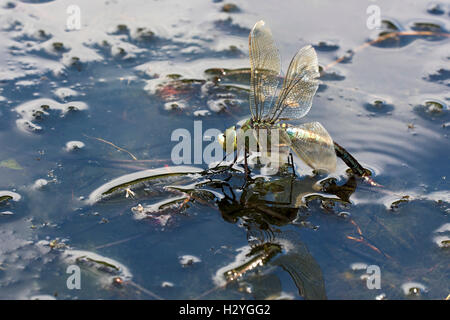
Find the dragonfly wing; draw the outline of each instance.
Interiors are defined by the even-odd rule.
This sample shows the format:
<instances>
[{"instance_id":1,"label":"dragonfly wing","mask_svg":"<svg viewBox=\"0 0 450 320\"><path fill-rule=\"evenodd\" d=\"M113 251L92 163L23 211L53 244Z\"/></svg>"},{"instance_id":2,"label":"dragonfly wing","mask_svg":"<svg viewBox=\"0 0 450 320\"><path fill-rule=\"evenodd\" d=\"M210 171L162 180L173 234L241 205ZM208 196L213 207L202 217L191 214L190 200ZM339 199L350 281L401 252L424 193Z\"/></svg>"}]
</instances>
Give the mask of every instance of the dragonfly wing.
<instances>
[{"instance_id":1,"label":"dragonfly wing","mask_svg":"<svg viewBox=\"0 0 450 320\"><path fill-rule=\"evenodd\" d=\"M291 149L307 164L312 168L319 171L332 172L336 169L336 155L333 141L331 137L324 127L318 122L312 122L296 126L290 126L285 130L289 136Z\"/></svg>"},{"instance_id":2,"label":"dragonfly wing","mask_svg":"<svg viewBox=\"0 0 450 320\"><path fill-rule=\"evenodd\" d=\"M257 151L261 161L271 165L273 169L274 167L278 168L285 164L288 160L288 156L290 151L290 138L285 129L280 128L276 126L270 126L263 128L256 128L252 130L253 134L253 141L257 142L256 148L251 151Z\"/></svg>"},{"instance_id":3,"label":"dragonfly wing","mask_svg":"<svg viewBox=\"0 0 450 320\"><path fill-rule=\"evenodd\" d=\"M279 76L281 69L281 65L279 52L275 45L270 29L265 24L262 20L255 24L249 35L249 52L251 69L250 92L250 110L253 118L258 120L267 114L272 104L272 100L276 93L279 81Z\"/></svg>"},{"instance_id":4,"label":"dragonfly wing","mask_svg":"<svg viewBox=\"0 0 450 320\"><path fill-rule=\"evenodd\" d=\"M301 118L307 114L311 107L313 97L318 89L319 81L316 79L320 76L319 71L317 55L313 47L309 45L299 50L291 61L280 93L277 101L268 116L273 120L279 119L297 119Z\"/></svg>"}]
</instances>

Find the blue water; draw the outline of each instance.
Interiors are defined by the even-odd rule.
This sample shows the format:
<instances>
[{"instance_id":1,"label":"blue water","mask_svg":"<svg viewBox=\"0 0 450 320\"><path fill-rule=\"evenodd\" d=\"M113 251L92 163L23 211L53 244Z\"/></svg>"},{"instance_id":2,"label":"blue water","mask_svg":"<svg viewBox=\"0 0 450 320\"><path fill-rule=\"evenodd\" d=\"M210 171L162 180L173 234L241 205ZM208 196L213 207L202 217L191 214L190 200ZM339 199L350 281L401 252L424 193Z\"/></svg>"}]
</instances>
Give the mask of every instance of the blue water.
<instances>
[{"instance_id":1,"label":"blue water","mask_svg":"<svg viewBox=\"0 0 450 320\"><path fill-rule=\"evenodd\" d=\"M262 298L397 299L445 299L450 292L448 255L450 198L449 87L449 7L433 10L427 1L365 2L349 1L339 6L332 1L266 1L234 1L240 12L222 12L223 2L207 1L92 1L79 1L81 29L67 31L69 1L10 1L0 7L0 196L18 194L7 201L0 202L0 299L54 298L59 299L194 299ZM248 229L261 230L260 215L241 207L235 220L228 218L216 199L194 199L138 220L132 208L143 207L180 195L163 187L174 184L185 185L204 181L196 175L158 179L156 184L131 186L132 196L123 189L113 197L94 203L86 201L94 190L120 176L147 169L173 167L171 132L182 127L194 134L194 121L202 121L203 132L212 127L222 131L248 115L248 74L242 70L238 76L222 76L221 87L210 86L211 68L249 68L247 34L258 19L264 19L271 28L281 53L284 71L292 55L303 45L314 44L322 67L347 54L349 58L327 69L306 121L320 121L333 138L373 173L372 178L383 187L375 187L359 179L348 194L350 203L341 204L331 192L323 192L295 212L294 218L279 224L269 221L274 238L265 232L263 239L281 244L283 250L271 260L224 287L222 272L255 243L247 239ZM378 4L382 17L402 31L433 30L442 36L405 36L357 50L364 42L375 39L382 30L367 28L367 6ZM329 176L313 177L311 171L297 159L297 178L292 192L299 197L317 194L316 183L334 177L340 187L349 181L344 162L338 161L337 171ZM308 295L300 295L292 277L280 265L287 256L296 271L312 273L314 281L304 288ZM74 264L81 267L81 290L67 288L67 266ZM369 264L380 268L381 289L369 289L364 275ZM110 261L118 270L84 259L70 260L81 251L93 260ZM239 198L243 175L237 173L230 181ZM80 140L84 147L67 151L66 143ZM288 188L284 183L279 196L286 196ZM210 186L202 188L222 194L220 189ZM207 164L191 164L204 170ZM179 105L167 111L168 103ZM113 283L118 276L122 284Z\"/></svg>"}]
</instances>

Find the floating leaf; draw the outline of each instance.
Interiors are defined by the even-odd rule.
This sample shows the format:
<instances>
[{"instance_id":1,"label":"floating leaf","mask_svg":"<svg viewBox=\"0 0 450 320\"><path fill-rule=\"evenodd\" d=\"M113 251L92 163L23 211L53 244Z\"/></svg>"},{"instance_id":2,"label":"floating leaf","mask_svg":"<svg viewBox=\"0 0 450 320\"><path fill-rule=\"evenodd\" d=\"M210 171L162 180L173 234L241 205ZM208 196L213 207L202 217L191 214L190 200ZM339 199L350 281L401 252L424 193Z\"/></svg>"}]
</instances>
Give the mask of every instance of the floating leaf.
<instances>
[{"instance_id":1,"label":"floating leaf","mask_svg":"<svg viewBox=\"0 0 450 320\"><path fill-rule=\"evenodd\" d=\"M3 203L5 203L12 199L12 197L10 196L0 196L0 204Z\"/></svg>"},{"instance_id":2,"label":"floating leaf","mask_svg":"<svg viewBox=\"0 0 450 320\"><path fill-rule=\"evenodd\" d=\"M14 170L23 170L23 166L22 168L19 163L14 159L8 159L0 162L0 167L6 168Z\"/></svg>"}]
</instances>

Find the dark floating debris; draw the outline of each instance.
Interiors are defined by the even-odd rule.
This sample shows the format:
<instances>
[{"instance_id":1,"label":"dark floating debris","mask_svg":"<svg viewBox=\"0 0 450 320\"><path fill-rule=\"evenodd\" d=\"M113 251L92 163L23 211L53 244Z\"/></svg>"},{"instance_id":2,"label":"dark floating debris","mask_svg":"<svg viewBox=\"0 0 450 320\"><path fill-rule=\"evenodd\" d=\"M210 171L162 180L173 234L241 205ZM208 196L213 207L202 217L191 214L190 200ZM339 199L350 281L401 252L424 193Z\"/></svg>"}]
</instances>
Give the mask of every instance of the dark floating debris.
<instances>
[{"instance_id":1,"label":"dark floating debris","mask_svg":"<svg viewBox=\"0 0 450 320\"><path fill-rule=\"evenodd\" d=\"M161 287L164 288L169 288L174 287L174 284L171 282L167 281L164 281L161 283Z\"/></svg>"},{"instance_id":2,"label":"dark floating debris","mask_svg":"<svg viewBox=\"0 0 450 320\"><path fill-rule=\"evenodd\" d=\"M118 288L122 288L123 284L124 284L124 280L121 277L117 276L112 279L112 285L118 287Z\"/></svg>"},{"instance_id":3,"label":"dark floating debris","mask_svg":"<svg viewBox=\"0 0 450 320\"><path fill-rule=\"evenodd\" d=\"M429 22L424 21L422 22L415 22L411 25L411 29L415 31L429 31L438 33L446 31L443 26L440 25L440 24Z\"/></svg>"},{"instance_id":4,"label":"dark floating debris","mask_svg":"<svg viewBox=\"0 0 450 320\"><path fill-rule=\"evenodd\" d=\"M82 69L82 63L79 57L74 56L74 57L69 58L69 59L67 63L68 66L75 69L80 72Z\"/></svg>"},{"instance_id":5,"label":"dark floating debris","mask_svg":"<svg viewBox=\"0 0 450 320\"><path fill-rule=\"evenodd\" d=\"M6 204L7 203L11 200L18 202L21 198L21 196L17 193L9 191L1 191L0 189L0 205Z\"/></svg>"},{"instance_id":6,"label":"dark floating debris","mask_svg":"<svg viewBox=\"0 0 450 320\"><path fill-rule=\"evenodd\" d=\"M339 71L335 68L331 71L325 71L323 66L319 66L320 80L325 81L340 81L345 80L346 77Z\"/></svg>"},{"instance_id":7,"label":"dark floating debris","mask_svg":"<svg viewBox=\"0 0 450 320\"><path fill-rule=\"evenodd\" d=\"M171 101L164 104L164 110L171 111L176 110L181 111L185 109L186 109L186 104L182 101Z\"/></svg>"},{"instance_id":8,"label":"dark floating debris","mask_svg":"<svg viewBox=\"0 0 450 320\"><path fill-rule=\"evenodd\" d=\"M408 195L404 195L406 196L403 196L399 199L392 202L389 207L391 211L395 211L403 204L410 202L413 199Z\"/></svg>"},{"instance_id":9,"label":"dark floating debris","mask_svg":"<svg viewBox=\"0 0 450 320\"><path fill-rule=\"evenodd\" d=\"M375 41L381 37L387 36L389 34L394 32L398 32L405 31L403 27L396 21L392 19L383 19L381 22L381 31L375 31L372 35L369 40L371 41ZM400 47L408 45L412 40L407 37L403 37L393 36L395 37L390 37L382 41L373 43L372 45L377 47L384 48L389 48Z\"/></svg>"},{"instance_id":10,"label":"dark floating debris","mask_svg":"<svg viewBox=\"0 0 450 320\"><path fill-rule=\"evenodd\" d=\"M382 293L378 295L375 297L375 300L386 300L386 294L384 293Z\"/></svg>"},{"instance_id":11,"label":"dark floating debris","mask_svg":"<svg viewBox=\"0 0 450 320\"><path fill-rule=\"evenodd\" d=\"M119 24L118 26L117 24L115 31L114 30L113 34L120 35L129 35L130 31L127 25L123 24Z\"/></svg>"},{"instance_id":12,"label":"dark floating debris","mask_svg":"<svg viewBox=\"0 0 450 320\"><path fill-rule=\"evenodd\" d=\"M8 2L3 5L3 8L8 9L12 9L16 7L16 4L13 2L8 1Z\"/></svg>"},{"instance_id":13,"label":"dark floating debris","mask_svg":"<svg viewBox=\"0 0 450 320\"><path fill-rule=\"evenodd\" d=\"M52 45L53 49L56 51L60 52L67 51L67 49L65 48L63 43L61 42L53 42Z\"/></svg>"},{"instance_id":14,"label":"dark floating debris","mask_svg":"<svg viewBox=\"0 0 450 320\"><path fill-rule=\"evenodd\" d=\"M427 12L431 14L437 15L441 15L445 13L445 12L441 4L436 2L432 2L428 4L427 8Z\"/></svg>"},{"instance_id":15,"label":"dark floating debris","mask_svg":"<svg viewBox=\"0 0 450 320\"><path fill-rule=\"evenodd\" d=\"M207 116L213 112L217 113L223 111L236 113L245 110L240 106L245 103L247 99L249 78L249 69L234 69L213 68L205 70L205 79L188 79L178 74L168 74L163 77L149 80L155 84L148 85L148 90L150 94L154 94L159 97L164 101L163 106L164 111L183 113L187 115L193 114L195 116ZM203 106L208 106L210 110L205 110Z\"/></svg>"},{"instance_id":16,"label":"dark floating debris","mask_svg":"<svg viewBox=\"0 0 450 320\"><path fill-rule=\"evenodd\" d=\"M437 246L441 248L446 249L450 248L450 240L449 236L443 235L439 236L435 236L433 240L436 244Z\"/></svg>"},{"instance_id":17,"label":"dark floating debris","mask_svg":"<svg viewBox=\"0 0 450 320\"><path fill-rule=\"evenodd\" d=\"M339 44L338 46L337 42L330 40L324 40L320 41L312 46L318 51L334 51L339 49Z\"/></svg>"},{"instance_id":18,"label":"dark floating debris","mask_svg":"<svg viewBox=\"0 0 450 320\"><path fill-rule=\"evenodd\" d=\"M41 29L37 31L37 33L36 37L41 40L47 40L51 38L52 36L49 34L44 30Z\"/></svg>"},{"instance_id":19,"label":"dark floating debris","mask_svg":"<svg viewBox=\"0 0 450 320\"><path fill-rule=\"evenodd\" d=\"M350 219L351 218L351 214L349 212L341 211L343 212L339 212L337 215L342 218L346 219Z\"/></svg>"},{"instance_id":20,"label":"dark floating debris","mask_svg":"<svg viewBox=\"0 0 450 320\"><path fill-rule=\"evenodd\" d=\"M337 57L335 58L340 60L340 63L351 63L353 57L355 53L353 50L349 49L350 50L347 50L343 56L342 56Z\"/></svg>"},{"instance_id":21,"label":"dark floating debris","mask_svg":"<svg viewBox=\"0 0 450 320\"><path fill-rule=\"evenodd\" d=\"M201 262L201 259L195 256L191 255L183 255L178 258L180 263L182 266L183 267L188 267Z\"/></svg>"},{"instance_id":22,"label":"dark floating debris","mask_svg":"<svg viewBox=\"0 0 450 320\"><path fill-rule=\"evenodd\" d=\"M130 193L133 197L135 192L130 190L133 188L137 188L144 189L144 193L148 193L145 189L147 188L147 184L153 183L152 186L159 185L162 189L172 181L174 177L180 176L192 181L188 176L195 176L204 171L198 168L185 166L171 167L167 167L145 170L125 175L110 181L93 191L89 196L86 202L92 205L100 201L106 201L112 198L118 198L125 199Z\"/></svg>"},{"instance_id":23,"label":"dark floating debris","mask_svg":"<svg viewBox=\"0 0 450 320\"><path fill-rule=\"evenodd\" d=\"M444 108L444 105L436 101L428 101L425 103L425 107L426 107L428 112L433 113L439 113L443 112Z\"/></svg>"},{"instance_id":24,"label":"dark floating debris","mask_svg":"<svg viewBox=\"0 0 450 320\"><path fill-rule=\"evenodd\" d=\"M33 184L31 188L34 190L41 190L45 188L48 185L49 181L45 179L37 179Z\"/></svg>"},{"instance_id":25,"label":"dark floating debris","mask_svg":"<svg viewBox=\"0 0 450 320\"><path fill-rule=\"evenodd\" d=\"M102 284L116 285L131 280L133 276L126 266L110 258L102 256L93 252L88 251L67 249L62 252L61 257L66 264L71 265L77 265L84 270L82 271L95 275L97 281L98 281ZM118 281L119 277L122 281Z\"/></svg>"},{"instance_id":26,"label":"dark floating debris","mask_svg":"<svg viewBox=\"0 0 450 320\"><path fill-rule=\"evenodd\" d=\"M240 26L239 24L235 23L231 17L226 18L228 19L221 19L214 21L214 24L217 29L233 34L246 36L249 34L250 30L249 28Z\"/></svg>"},{"instance_id":27,"label":"dark floating debris","mask_svg":"<svg viewBox=\"0 0 450 320\"><path fill-rule=\"evenodd\" d=\"M238 6L232 3L228 3L223 5L221 11L229 13L235 13L240 12L240 10Z\"/></svg>"},{"instance_id":28,"label":"dark floating debris","mask_svg":"<svg viewBox=\"0 0 450 320\"><path fill-rule=\"evenodd\" d=\"M385 114L393 111L394 110L394 106L383 99L375 99L375 100L368 102L364 105L365 109L375 114Z\"/></svg>"},{"instance_id":29,"label":"dark floating debris","mask_svg":"<svg viewBox=\"0 0 450 320\"><path fill-rule=\"evenodd\" d=\"M139 204L135 207L131 208L131 210L134 214L134 218L138 220L147 219L153 222L162 227L166 226L172 219L174 215L179 213L183 208L183 204L190 199L186 196L179 196L181 197L171 198L167 199L151 205L144 205Z\"/></svg>"},{"instance_id":30,"label":"dark floating debris","mask_svg":"<svg viewBox=\"0 0 450 320\"><path fill-rule=\"evenodd\" d=\"M427 292L427 289L423 284L415 282L406 282L408 283L404 283L402 286L403 293L407 296L412 297L418 297Z\"/></svg>"},{"instance_id":31,"label":"dark floating debris","mask_svg":"<svg viewBox=\"0 0 450 320\"><path fill-rule=\"evenodd\" d=\"M40 125L36 124L37 121L41 121L44 117L50 116L54 111L58 111L61 118L72 112L80 110L85 110L89 107L84 102L76 101L63 104L57 102L51 99L42 98L26 102L12 109L19 114L20 118L16 122L19 129L28 132L38 132L44 130Z\"/></svg>"},{"instance_id":32,"label":"dark floating debris","mask_svg":"<svg viewBox=\"0 0 450 320\"><path fill-rule=\"evenodd\" d=\"M235 83L238 84L247 85L250 81L250 68L232 69L216 68L212 68L204 71L204 72L208 79L217 82Z\"/></svg>"},{"instance_id":33,"label":"dark floating debris","mask_svg":"<svg viewBox=\"0 0 450 320\"><path fill-rule=\"evenodd\" d=\"M381 29L383 29L386 31L392 32L393 31L400 31L403 29L400 24L397 21L385 19L381 21Z\"/></svg>"},{"instance_id":34,"label":"dark floating debris","mask_svg":"<svg viewBox=\"0 0 450 320\"><path fill-rule=\"evenodd\" d=\"M65 146L65 150L68 152L72 152L84 148L85 144L83 142L79 141L68 141Z\"/></svg>"},{"instance_id":35,"label":"dark floating debris","mask_svg":"<svg viewBox=\"0 0 450 320\"><path fill-rule=\"evenodd\" d=\"M154 39L155 37L155 33L147 28L140 27L136 29L135 39L137 40L144 41L149 41Z\"/></svg>"},{"instance_id":36,"label":"dark floating debris","mask_svg":"<svg viewBox=\"0 0 450 320\"><path fill-rule=\"evenodd\" d=\"M423 103L414 107L414 110L418 113L423 116L430 117L437 117L442 116L448 112L448 108L447 104L440 100L434 99L429 99Z\"/></svg>"},{"instance_id":37,"label":"dark floating debris","mask_svg":"<svg viewBox=\"0 0 450 320\"><path fill-rule=\"evenodd\" d=\"M424 21L417 21L419 22L414 22L410 27L413 31L424 32L432 32L437 34L435 35L422 35L414 37L416 39L420 37L421 38L430 41L440 41L447 38L443 34L447 34L447 30L440 24L432 22Z\"/></svg>"},{"instance_id":38,"label":"dark floating debris","mask_svg":"<svg viewBox=\"0 0 450 320\"><path fill-rule=\"evenodd\" d=\"M376 31L369 39L372 46L383 48L394 48L406 46L417 39L424 39L430 41L439 41L448 37L446 29L441 24L428 21L416 21L411 23L408 30L404 28L397 21L390 19L383 19L381 25L381 31Z\"/></svg>"},{"instance_id":39,"label":"dark floating debris","mask_svg":"<svg viewBox=\"0 0 450 320\"><path fill-rule=\"evenodd\" d=\"M5 195L0 195L0 204L5 203L6 203L13 198L11 197L13 196Z\"/></svg>"},{"instance_id":40,"label":"dark floating debris","mask_svg":"<svg viewBox=\"0 0 450 320\"><path fill-rule=\"evenodd\" d=\"M435 82L446 85L446 86L450 86L450 69L440 68L434 72L429 74L428 77L423 78L428 81Z\"/></svg>"}]
</instances>

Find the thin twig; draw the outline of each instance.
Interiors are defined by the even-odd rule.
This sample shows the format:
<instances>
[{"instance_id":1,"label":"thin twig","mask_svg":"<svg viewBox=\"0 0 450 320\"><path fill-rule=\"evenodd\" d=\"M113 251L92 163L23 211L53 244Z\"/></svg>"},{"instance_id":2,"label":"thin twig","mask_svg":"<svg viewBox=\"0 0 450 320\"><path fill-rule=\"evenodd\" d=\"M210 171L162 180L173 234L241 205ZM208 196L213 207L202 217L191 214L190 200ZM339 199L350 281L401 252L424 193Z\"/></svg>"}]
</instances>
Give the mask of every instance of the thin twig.
<instances>
[{"instance_id":1,"label":"thin twig","mask_svg":"<svg viewBox=\"0 0 450 320\"><path fill-rule=\"evenodd\" d=\"M353 219L349 221L356 227L357 232L359 236L358 238L356 237L351 236L347 235L346 237L347 239L362 243L364 244L376 252L383 255L388 258L391 259L393 258L387 254L383 252L378 248L367 241L364 236L360 228Z\"/></svg>"},{"instance_id":2,"label":"thin twig","mask_svg":"<svg viewBox=\"0 0 450 320\"><path fill-rule=\"evenodd\" d=\"M134 287L150 296L158 300L164 300L164 298L163 298L149 290L144 288L138 284L132 281L128 281L127 284L134 286Z\"/></svg>"},{"instance_id":3,"label":"thin twig","mask_svg":"<svg viewBox=\"0 0 450 320\"><path fill-rule=\"evenodd\" d=\"M192 299L195 300L199 300L212 293L218 290L223 289L231 282L227 281L224 285L214 287L204 292L198 296Z\"/></svg>"},{"instance_id":4,"label":"thin twig","mask_svg":"<svg viewBox=\"0 0 450 320\"><path fill-rule=\"evenodd\" d=\"M101 138L88 136L88 135L85 134L83 135L89 138L95 139L99 141L107 144L110 145L120 151L122 151L128 153L133 159L137 161L138 160L132 153L125 149L115 145L113 143Z\"/></svg>"},{"instance_id":5,"label":"thin twig","mask_svg":"<svg viewBox=\"0 0 450 320\"><path fill-rule=\"evenodd\" d=\"M108 243L103 245L96 246L95 248L96 250L99 249L113 246L127 242L131 240L133 240L139 237L145 235L143 234L140 234L124 239L113 242Z\"/></svg>"}]
</instances>

